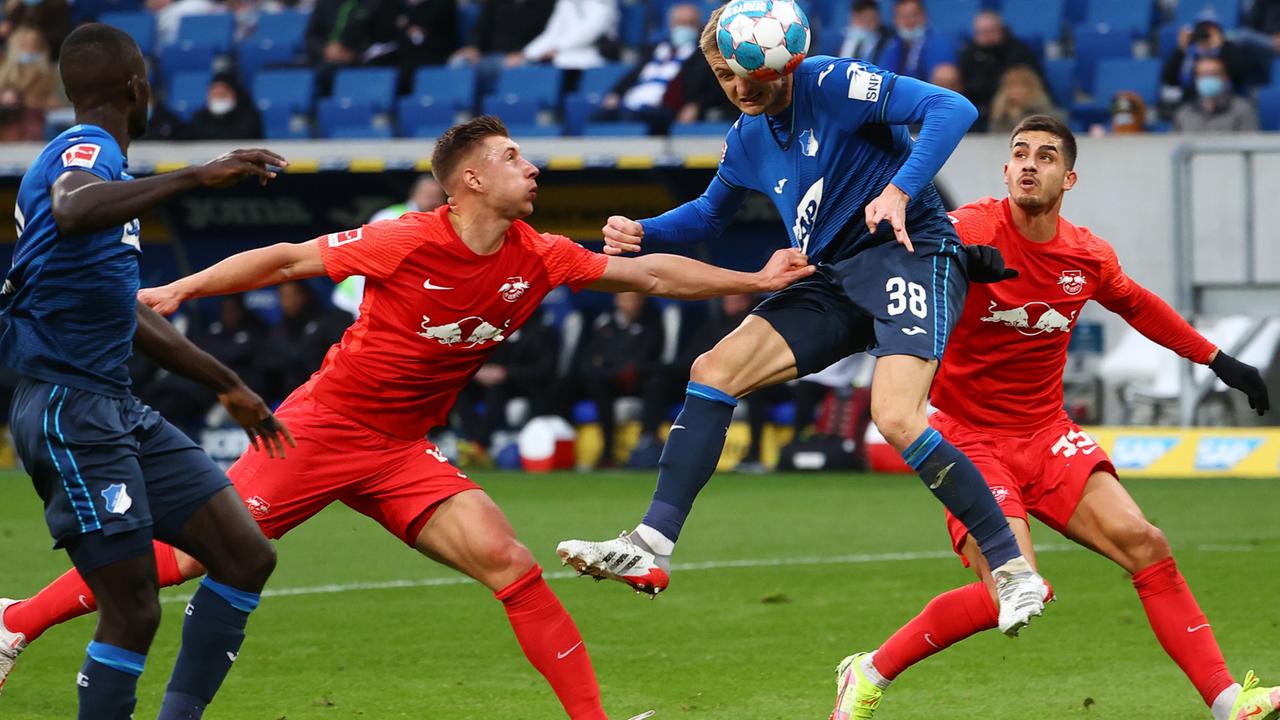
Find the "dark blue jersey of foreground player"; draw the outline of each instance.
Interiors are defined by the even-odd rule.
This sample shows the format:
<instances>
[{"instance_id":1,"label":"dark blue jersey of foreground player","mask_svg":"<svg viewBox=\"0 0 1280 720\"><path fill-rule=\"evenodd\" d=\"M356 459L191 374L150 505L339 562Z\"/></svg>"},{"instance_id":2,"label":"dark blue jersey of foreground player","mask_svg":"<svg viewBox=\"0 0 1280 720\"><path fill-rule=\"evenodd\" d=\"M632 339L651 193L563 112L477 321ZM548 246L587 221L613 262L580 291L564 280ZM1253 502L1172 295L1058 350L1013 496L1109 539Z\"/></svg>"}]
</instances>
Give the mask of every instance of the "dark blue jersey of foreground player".
<instances>
[{"instance_id":1,"label":"dark blue jersey of foreground player","mask_svg":"<svg viewBox=\"0 0 1280 720\"><path fill-rule=\"evenodd\" d=\"M891 182L910 197L906 220L917 253L931 253L955 237L932 179L978 116L973 106L958 94L851 59L818 56L805 60L795 72L791 107L776 116L741 116L727 135L724 156L715 178L702 196L660 216L642 221L646 240L654 242L696 242L715 238L726 228L749 189L764 193L773 200L786 226L793 245L806 251L815 262L833 262L895 239L891 232L868 233L863 211ZM919 138L913 142L906 126L921 123Z\"/></svg>"},{"instance_id":2,"label":"dark blue jersey of foreground player","mask_svg":"<svg viewBox=\"0 0 1280 720\"><path fill-rule=\"evenodd\" d=\"M52 215L51 187L64 172L88 172L106 181L131 180L118 142L99 126L76 125L54 139L33 162L21 181L15 214L18 236L13 263L4 283L6 326L0 341L0 361L24 377L118 397L127 395L130 379L125 363L131 355L136 323L136 296L139 286L139 224L136 219L120 227L72 235L61 234Z\"/></svg>"}]
</instances>

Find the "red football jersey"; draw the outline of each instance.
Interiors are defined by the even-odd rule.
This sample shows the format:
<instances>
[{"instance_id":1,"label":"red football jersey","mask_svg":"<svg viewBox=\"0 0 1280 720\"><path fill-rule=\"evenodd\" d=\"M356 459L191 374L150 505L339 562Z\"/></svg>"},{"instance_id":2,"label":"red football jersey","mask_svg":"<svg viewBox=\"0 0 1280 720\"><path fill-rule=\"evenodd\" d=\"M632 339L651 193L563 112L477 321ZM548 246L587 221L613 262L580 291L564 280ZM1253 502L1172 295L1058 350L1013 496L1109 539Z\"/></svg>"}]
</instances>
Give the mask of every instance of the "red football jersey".
<instances>
[{"instance_id":1,"label":"red football jersey","mask_svg":"<svg viewBox=\"0 0 1280 720\"><path fill-rule=\"evenodd\" d=\"M322 365L305 386L314 397L353 420L393 437L412 440L423 437L430 428L442 424L461 390L497 346L525 322L550 290L564 284L576 291L602 277L608 259L563 237L539 233L521 220L512 224L499 251L487 256L477 255L462 242L448 219L448 205L429 213L415 213L317 239L327 274L336 282L354 274L367 277L359 318L328 353Z\"/></svg>"},{"instance_id":2,"label":"red football jersey","mask_svg":"<svg viewBox=\"0 0 1280 720\"><path fill-rule=\"evenodd\" d=\"M1112 247L1086 229L1060 219L1056 236L1046 243L1035 243L1022 236L1014 224L1008 201L988 198L950 213L964 244L996 246L1002 253L1008 266L1019 270L1018 278L991 284L971 284L962 314L952 334L930 395L934 405L953 417L974 426L1010 435L1023 435L1060 416L1063 406L1063 377L1070 335L1086 302L1092 299L1122 316L1148 337L1197 362L1207 363L1215 348L1168 306L1125 274Z\"/></svg>"}]
</instances>

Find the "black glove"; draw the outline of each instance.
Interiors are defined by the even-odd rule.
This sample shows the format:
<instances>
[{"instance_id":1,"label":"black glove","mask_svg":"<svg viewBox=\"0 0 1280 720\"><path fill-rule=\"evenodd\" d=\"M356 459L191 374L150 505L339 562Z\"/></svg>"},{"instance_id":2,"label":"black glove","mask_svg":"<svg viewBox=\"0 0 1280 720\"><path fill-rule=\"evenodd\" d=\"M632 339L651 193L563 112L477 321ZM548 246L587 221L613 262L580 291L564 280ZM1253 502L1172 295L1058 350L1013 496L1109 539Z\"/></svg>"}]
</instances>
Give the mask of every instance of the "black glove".
<instances>
[{"instance_id":1,"label":"black glove","mask_svg":"<svg viewBox=\"0 0 1280 720\"><path fill-rule=\"evenodd\" d=\"M1227 385L1242 392L1247 396L1250 407L1260 416L1269 410L1270 405L1268 389L1256 368L1240 361L1220 350L1208 367Z\"/></svg>"},{"instance_id":2,"label":"black glove","mask_svg":"<svg viewBox=\"0 0 1280 720\"><path fill-rule=\"evenodd\" d=\"M993 283L1018 277L1018 271L1012 268L1007 268L1002 255L998 249L992 246L980 245L970 245L964 247L966 255L969 281L976 283Z\"/></svg>"}]
</instances>

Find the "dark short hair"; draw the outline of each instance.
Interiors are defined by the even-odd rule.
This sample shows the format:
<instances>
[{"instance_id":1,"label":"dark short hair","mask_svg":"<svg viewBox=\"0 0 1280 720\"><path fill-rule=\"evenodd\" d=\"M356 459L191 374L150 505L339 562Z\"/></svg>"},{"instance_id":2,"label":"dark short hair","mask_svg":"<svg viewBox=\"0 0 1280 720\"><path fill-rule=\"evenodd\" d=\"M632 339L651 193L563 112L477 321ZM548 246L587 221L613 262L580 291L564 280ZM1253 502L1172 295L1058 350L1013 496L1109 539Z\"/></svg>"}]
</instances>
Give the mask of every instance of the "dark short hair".
<instances>
[{"instance_id":1,"label":"dark short hair","mask_svg":"<svg viewBox=\"0 0 1280 720\"><path fill-rule=\"evenodd\" d=\"M447 129L437 140L432 156L432 173L440 184L447 188L448 182L463 157L472 149L483 143L487 138L495 136L510 137L507 127L498 117L490 115L482 115Z\"/></svg>"},{"instance_id":2,"label":"dark short hair","mask_svg":"<svg viewBox=\"0 0 1280 720\"><path fill-rule=\"evenodd\" d=\"M876 0L854 0L852 7L852 13L858 13L870 10L880 11L880 3Z\"/></svg>"},{"instance_id":3,"label":"dark short hair","mask_svg":"<svg viewBox=\"0 0 1280 720\"><path fill-rule=\"evenodd\" d=\"M82 102L96 93L105 91L102 86L122 79L127 80L138 68L145 72L141 51L130 35L114 27L99 23L89 23L78 27L63 41L59 55L60 75L68 98L74 103Z\"/></svg>"},{"instance_id":4,"label":"dark short hair","mask_svg":"<svg viewBox=\"0 0 1280 720\"><path fill-rule=\"evenodd\" d=\"M1056 136L1063 143L1062 151L1067 168L1073 170L1077 157L1077 142L1074 134L1065 123L1049 115L1040 114L1026 117L1015 127L1010 135L1010 144L1011 148L1017 135L1027 132L1043 132Z\"/></svg>"}]
</instances>

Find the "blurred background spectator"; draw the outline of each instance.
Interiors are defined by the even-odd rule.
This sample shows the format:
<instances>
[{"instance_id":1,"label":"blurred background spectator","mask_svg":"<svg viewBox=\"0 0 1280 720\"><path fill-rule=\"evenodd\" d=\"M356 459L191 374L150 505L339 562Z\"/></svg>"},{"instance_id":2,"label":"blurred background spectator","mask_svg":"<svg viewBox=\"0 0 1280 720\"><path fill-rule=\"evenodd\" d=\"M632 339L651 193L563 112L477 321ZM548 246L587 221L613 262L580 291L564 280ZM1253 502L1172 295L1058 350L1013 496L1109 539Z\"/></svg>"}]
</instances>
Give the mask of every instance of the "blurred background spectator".
<instances>
[{"instance_id":1,"label":"blurred background spectator","mask_svg":"<svg viewBox=\"0 0 1280 720\"><path fill-rule=\"evenodd\" d=\"M71 29L71 9L68 0L6 0L3 7L3 15L0 21L0 40L8 40L15 29L19 27L33 27L42 36L52 58L56 60L60 51L61 44Z\"/></svg>"},{"instance_id":2,"label":"blurred background spectator","mask_svg":"<svg viewBox=\"0 0 1280 720\"><path fill-rule=\"evenodd\" d=\"M1249 68L1248 60L1243 49L1226 38L1222 27L1211 14L1199 20L1193 27L1180 29L1178 35L1178 46L1169 56L1162 67L1162 99L1167 105L1175 106L1184 100L1196 97L1194 65L1200 58L1211 57L1221 59L1232 87L1243 88Z\"/></svg>"},{"instance_id":3,"label":"blurred background spectator","mask_svg":"<svg viewBox=\"0 0 1280 720\"><path fill-rule=\"evenodd\" d=\"M555 6L555 0L480 0L480 10L469 41L452 56L450 61L477 64L485 57L498 57L501 63L510 66L522 64L524 60L522 53L525 47L542 33L546 27Z\"/></svg>"},{"instance_id":4,"label":"blurred background spectator","mask_svg":"<svg viewBox=\"0 0 1280 720\"><path fill-rule=\"evenodd\" d=\"M824 53L836 56L857 58L876 65L880 63L881 52L893 36L893 31L884 25L879 0L854 0L851 6L848 24L839 32L826 33L832 39L824 49Z\"/></svg>"},{"instance_id":5,"label":"blurred background spectator","mask_svg":"<svg viewBox=\"0 0 1280 720\"><path fill-rule=\"evenodd\" d=\"M894 37L885 45L879 66L890 71L927 81L938 64L956 62L956 48L952 38L931 31L928 25L928 16L922 0L896 0L894 8Z\"/></svg>"},{"instance_id":6,"label":"blurred background spectator","mask_svg":"<svg viewBox=\"0 0 1280 720\"><path fill-rule=\"evenodd\" d=\"M978 109L981 117L988 116L1001 79L1007 70L1016 66L1033 67L1039 74L1039 62L1033 49L1010 33L999 13L988 10L979 13L974 17L972 38L959 55L959 65L964 94Z\"/></svg>"},{"instance_id":7,"label":"blurred background spectator","mask_svg":"<svg viewBox=\"0 0 1280 720\"><path fill-rule=\"evenodd\" d=\"M262 355L266 395L271 398L283 398L294 389L301 386L321 365L328 350L340 340L353 319L351 315L322 301L306 282L290 281L278 285L281 321L269 330L269 352Z\"/></svg>"},{"instance_id":8,"label":"blurred background spectator","mask_svg":"<svg viewBox=\"0 0 1280 720\"><path fill-rule=\"evenodd\" d=\"M1115 94L1110 106L1110 131L1114 134L1136 134L1146 132L1147 112L1146 104L1140 95L1131 91L1126 91Z\"/></svg>"},{"instance_id":9,"label":"blurred background spectator","mask_svg":"<svg viewBox=\"0 0 1280 720\"><path fill-rule=\"evenodd\" d=\"M396 52L402 72L406 78L411 75L413 69L425 65L443 65L459 47L457 0L401 0L400 11L395 20L396 32Z\"/></svg>"},{"instance_id":10,"label":"blurred background spectator","mask_svg":"<svg viewBox=\"0 0 1280 720\"><path fill-rule=\"evenodd\" d=\"M1259 131L1259 119L1257 111L1252 102L1234 94L1225 63L1219 57L1202 57L1195 62L1194 70L1195 96L1183 102L1174 114L1173 127L1175 131L1187 133L1214 133Z\"/></svg>"},{"instance_id":11,"label":"blurred background spectator","mask_svg":"<svg viewBox=\"0 0 1280 720\"><path fill-rule=\"evenodd\" d=\"M1270 41L1273 52L1280 53L1280 0L1255 0L1244 20L1244 25L1254 32L1260 34Z\"/></svg>"},{"instance_id":12,"label":"blurred background spectator","mask_svg":"<svg viewBox=\"0 0 1280 720\"><path fill-rule=\"evenodd\" d=\"M665 134L676 115L687 102L684 93L686 80L690 75L701 73L706 61L697 48L703 23L700 8L691 2L672 5L668 12L668 25L666 37L646 52L646 59L619 83L616 91L606 94L602 100L600 119L643 122L649 124L650 134Z\"/></svg>"},{"instance_id":13,"label":"blurred background spectator","mask_svg":"<svg viewBox=\"0 0 1280 720\"><path fill-rule=\"evenodd\" d=\"M621 48L617 41L620 15L617 0L558 0L544 30L523 48L522 55L526 62L546 62L567 70L582 70L597 67L609 60L618 60Z\"/></svg>"},{"instance_id":14,"label":"blurred background spectator","mask_svg":"<svg viewBox=\"0 0 1280 720\"><path fill-rule=\"evenodd\" d=\"M661 362L665 332L657 306L644 295L637 293L619 293L614 298L614 312L599 315L590 334L583 342L576 365L577 385L588 399L594 402L603 435L603 452L600 463L604 468L614 465L616 419L615 404L618 398L625 396L639 396L644 404L643 416L652 418L655 413L660 419L666 411L666 403L662 402L661 384L665 380Z\"/></svg>"},{"instance_id":15,"label":"blurred background spectator","mask_svg":"<svg viewBox=\"0 0 1280 720\"><path fill-rule=\"evenodd\" d=\"M953 91L963 95L966 89L959 67L952 63L940 63L934 67L928 81L933 84Z\"/></svg>"},{"instance_id":16,"label":"blurred background spectator","mask_svg":"<svg viewBox=\"0 0 1280 720\"><path fill-rule=\"evenodd\" d=\"M146 0L146 7L156 15L156 41L160 47L171 45L176 41L181 20L185 16L226 12L226 7L214 0Z\"/></svg>"},{"instance_id":17,"label":"blurred background spectator","mask_svg":"<svg viewBox=\"0 0 1280 720\"><path fill-rule=\"evenodd\" d=\"M228 72L215 75L208 88L205 106L194 114L186 135L195 140L261 139L262 135L261 116L234 74Z\"/></svg>"},{"instance_id":18,"label":"blurred background spectator","mask_svg":"<svg viewBox=\"0 0 1280 720\"><path fill-rule=\"evenodd\" d=\"M65 104L56 67L51 60L44 37L35 27L21 26L11 33L4 60L0 65L0 141L37 141L43 139L46 112Z\"/></svg>"},{"instance_id":19,"label":"blurred background spectator","mask_svg":"<svg viewBox=\"0 0 1280 720\"><path fill-rule=\"evenodd\" d=\"M1015 66L1004 72L992 102L990 114L987 124L987 131L1007 135L1024 118L1033 114L1046 114L1061 118L1065 115L1054 105L1037 72L1029 66Z\"/></svg>"}]
</instances>

